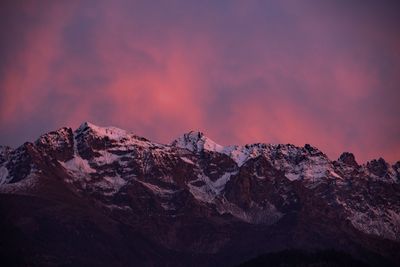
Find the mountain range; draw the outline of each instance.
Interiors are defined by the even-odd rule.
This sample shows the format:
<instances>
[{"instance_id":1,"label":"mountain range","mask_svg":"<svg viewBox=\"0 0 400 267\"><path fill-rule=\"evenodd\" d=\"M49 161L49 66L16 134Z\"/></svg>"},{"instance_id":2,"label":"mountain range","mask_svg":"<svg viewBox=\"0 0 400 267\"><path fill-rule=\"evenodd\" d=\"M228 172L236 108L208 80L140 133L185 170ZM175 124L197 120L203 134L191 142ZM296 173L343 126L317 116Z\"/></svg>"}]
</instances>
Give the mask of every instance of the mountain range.
<instances>
[{"instance_id":1,"label":"mountain range","mask_svg":"<svg viewBox=\"0 0 400 267\"><path fill-rule=\"evenodd\" d=\"M400 266L400 161L392 165L381 158L362 164L358 164L353 154L345 152L336 160L331 160L320 150L310 144L300 147L289 144L256 144L224 146L217 144L201 132L190 131L167 144L159 144L115 127L101 127L85 122L76 130L66 127L42 135L33 143L27 142L15 149L0 146L0 228L2 232L0 242L0 260L7 266L236 266L309 266L304 265L281 265L274 255L305 260L304 255L333 255L311 266L344 266L332 259L345 258L362 266Z\"/></svg>"}]
</instances>

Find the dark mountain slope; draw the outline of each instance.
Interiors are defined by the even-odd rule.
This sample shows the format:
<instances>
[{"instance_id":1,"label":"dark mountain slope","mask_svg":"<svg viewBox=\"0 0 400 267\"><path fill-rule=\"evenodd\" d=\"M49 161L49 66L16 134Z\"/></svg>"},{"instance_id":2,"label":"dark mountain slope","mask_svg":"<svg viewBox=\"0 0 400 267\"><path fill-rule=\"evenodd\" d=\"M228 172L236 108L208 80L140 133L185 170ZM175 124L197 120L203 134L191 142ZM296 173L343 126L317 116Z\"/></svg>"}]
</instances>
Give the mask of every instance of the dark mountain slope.
<instances>
[{"instance_id":1,"label":"dark mountain slope","mask_svg":"<svg viewBox=\"0 0 400 267\"><path fill-rule=\"evenodd\" d=\"M24 266L232 266L263 254L296 249L305 252L333 250L373 266L378 266L384 261L400 264L400 163L391 166L381 158L359 166L351 153L345 153L336 161L332 161L318 149L309 145L304 146L260 144L222 147L199 132L188 132L168 145L158 144L113 127L100 127L85 122L76 130L65 128L43 135L34 143L27 143L14 150L0 146L0 228L3 232L0 244L1 260L9 265ZM320 256L311 253L311 259Z\"/></svg>"}]
</instances>

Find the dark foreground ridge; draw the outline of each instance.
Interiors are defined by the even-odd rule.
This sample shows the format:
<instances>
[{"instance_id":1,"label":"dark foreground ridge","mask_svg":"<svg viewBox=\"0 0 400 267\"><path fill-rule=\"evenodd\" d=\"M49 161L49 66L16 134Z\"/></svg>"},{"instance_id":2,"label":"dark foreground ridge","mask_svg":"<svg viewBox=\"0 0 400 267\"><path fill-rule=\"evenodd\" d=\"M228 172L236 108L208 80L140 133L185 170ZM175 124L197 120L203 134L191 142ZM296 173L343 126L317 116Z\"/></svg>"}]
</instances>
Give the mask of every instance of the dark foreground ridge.
<instances>
[{"instance_id":1,"label":"dark foreground ridge","mask_svg":"<svg viewBox=\"0 0 400 267\"><path fill-rule=\"evenodd\" d=\"M63 128L43 135L35 143L26 143L16 149L0 146L0 264L6 266L235 266L301 266L400 266L400 161L392 166L381 158L360 166L351 153L343 153L338 160L331 160L321 151L310 145L299 147L292 145L253 144L242 146L220 146L200 132L189 132L167 144L158 144L115 127L100 127L85 122L77 129Z\"/></svg>"}]
</instances>

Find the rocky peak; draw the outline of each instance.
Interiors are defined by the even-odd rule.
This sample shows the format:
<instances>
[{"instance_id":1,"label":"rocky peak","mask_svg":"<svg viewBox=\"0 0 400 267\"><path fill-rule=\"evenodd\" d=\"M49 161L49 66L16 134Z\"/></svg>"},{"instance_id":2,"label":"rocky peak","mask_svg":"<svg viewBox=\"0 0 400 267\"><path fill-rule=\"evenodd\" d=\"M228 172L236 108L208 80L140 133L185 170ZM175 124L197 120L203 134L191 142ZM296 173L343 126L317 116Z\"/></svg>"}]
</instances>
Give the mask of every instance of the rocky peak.
<instances>
[{"instance_id":1,"label":"rocky peak","mask_svg":"<svg viewBox=\"0 0 400 267\"><path fill-rule=\"evenodd\" d=\"M230 249L232 245L219 243L221 222L227 222L227 240L235 233L240 233L242 226L251 227L255 224L260 224L257 228L273 225L270 229L280 229L277 234L305 229L306 232L293 232L299 237L308 232L310 224L319 236L323 237L330 233L347 237L351 233L361 235L357 240L365 237L390 240L398 243L400 239L400 211L398 197L400 177L400 161L392 167L382 159L372 161L362 167L358 166L353 154L346 152L334 163L318 149L307 144L303 147L287 144L268 144L260 143L244 145L220 146L201 132L193 131L184 134L168 145L156 144L125 131L114 127L102 127L86 122L76 130L65 128L43 135L34 144L28 143L10 152L10 156L0 163L0 192L36 192L41 197L51 196L50 186L71 190L75 194L94 201L104 211L124 222L154 239L158 244L177 250L181 248L188 249L187 236L191 238L193 246L189 247L190 251L199 251L198 240L203 240L203 254L213 245L217 250L224 246ZM210 224L211 228L199 227L198 218ZM254 237L261 236L258 230L248 237L252 245ZM6 154L7 148L0 147L0 156ZM293 238L286 239L277 241L291 244ZM326 225L330 225L334 231L326 233ZM217 229L218 234L209 234L209 230ZM167 233L182 233L181 238ZM241 233L239 241L249 235ZM268 236L268 242L259 242L262 247L270 241ZM204 233L211 237L204 240ZM237 224L241 228L230 228ZM329 235L326 242L332 242Z\"/></svg>"},{"instance_id":2,"label":"rocky peak","mask_svg":"<svg viewBox=\"0 0 400 267\"><path fill-rule=\"evenodd\" d=\"M400 183L400 161L397 161L393 166L393 168L396 174L397 178L397 179Z\"/></svg>"},{"instance_id":3,"label":"rocky peak","mask_svg":"<svg viewBox=\"0 0 400 267\"><path fill-rule=\"evenodd\" d=\"M193 152L200 152L204 150L216 152L221 152L224 148L224 147L216 143L201 132L197 131L191 131L187 133L186 133L174 140L171 144L173 146L181 148L187 149Z\"/></svg>"},{"instance_id":4,"label":"rocky peak","mask_svg":"<svg viewBox=\"0 0 400 267\"><path fill-rule=\"evenodd\" d=\"M7 153L5 152L10 151L13 149L11 147L7 146L0 145L0 154Z\"/></svg>"},{"instance_id":5,"label":"rocky peak","mask_svg":"<svg viewBox=\"0 0 400 267\"><path fill-rule=\"evenodd\" d=\"M50 132L39 137L35 142L35 146L42 151L42 153L48 154L54 158L59 159L66 160L71 158L73 154L74 141L73 138L73 132L71 128L64 127L54 131Z\"/></svg>"},{"instance_id":6,"label":"rocky peak","mask_svg":"<svg viewBox=\"0 0 400 267\"><path fill-rule=\"evenodd\" d=\"M90 133L90 134L101 138L108 137L109 139L118 141L124 138L127 138L129 134L124 130L112 126L108 127L101 127L93 124L89 122L83 122L78 128L75 132L77 135L81 134Z\"/></svg>"},{"instance_id":7,"label":"rocky peak","mask_svg":"<svg viewBox=\"0 0 400 267\"><path fill-rule=\"evenodd\" d=\"M395 169L400 171L400 161L398 161L393 165Z\"/></svg>"},{"instance_id":8,"label":"rocky peak","mask_svg":"<svg viewBox=\"0 0 400 267\"><path fill-rule=\"evenodd\" d=\"M317 156L326 157L326 155L321 151L317 148L309 144L305 144L304 148L307 152L309 155L313 156Z\"/></svg>"},{"instance_id":9,"label":"rocky peak","mask_svg":"<svg viewBox=\"0 0 400 267\"><path fill-rule=\"evenodd\" d=\"M319 150L309 144L305 144L304 148L308 151L310 152L317 151Z\"/></svg>"},{"instance_id":10,"label":"rocky peak","mask_svg":"<svg viewBox=\"0 0 400 267\"><path fill-rule=\"evenodd\" d=\"M41 135L35 142L35 144L41 146L50 146L57 147L61 145L67 140L71 138L72 138L72 133L73 133L71 128L64 127L54 131Z\"/></svg>"},{"instance_id":11,"label":"rocky peak","mask_svg":"<svg viewBox=\"0 0 400 267\"><path fill-rule=\"evenodd\" d=\"M345 164L349 166L357 167L359 166L355 159L355 157L352 153L346 152L345 152L341 154L338 160L340 162Z\"/></svg>"},{"instance_id":12,"label":"rocky peak","mask_svg":"<svg viewBox=\"0 0 400 267\"><path fill-rule=\"evenodd\" d=\"M379 177L382 177L386 175L388 171L388 165L386 161L382 158L380 158L377 160L375 159L367 163L367 167L370 172L375 175Z\"/></svg>"}]
</instances>

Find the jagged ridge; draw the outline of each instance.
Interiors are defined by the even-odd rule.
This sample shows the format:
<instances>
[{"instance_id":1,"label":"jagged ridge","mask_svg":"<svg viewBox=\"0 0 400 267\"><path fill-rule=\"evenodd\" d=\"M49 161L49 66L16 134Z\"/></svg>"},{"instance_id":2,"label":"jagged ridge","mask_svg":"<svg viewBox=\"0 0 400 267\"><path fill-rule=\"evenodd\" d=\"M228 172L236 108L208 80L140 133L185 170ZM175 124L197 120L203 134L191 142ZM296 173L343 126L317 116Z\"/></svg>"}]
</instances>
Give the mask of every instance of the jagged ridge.
<instances>
[{"instance_id":1,"label":"jagged ridge","mask_svg":"<svg viewBox=\"0 0 400 267\"><path fill-rule=\"evenodd\" d=\"M89 197L112 214L129 224L133 222L154 223L146 221L148 216L161 218L159 222L186 220L193 217L209 218L209 224L218 217L222 221L277 227L294 214L313 224L318 220L335 222L339 226L332 226L338 235L346 235L348 231L394 242L400 242L400 205L399 200L400 162L391 166L381 158L359 166L352 153L343 153L337 161L332 161L318 149L310 145L299 147L288 144L254 144L242 146L220 146L200 132L189 132L176 139L169 144L158 144L115 127L100 127L90 123L84 123L77 129L63 128L43 135L34 143L27 143L16 149L0 148L0 192L16 194L42 194L44 179L52 178L60 180L66 187L82 196ZM197 251L193 244L184 244L182 240L160 233L159 237L150 237L153 241L163 246L186 251ZM200 248L201 253L219 252L230 242L219 242L209 240L213 245ZM315 231L326 232L321 224ZM335 244L322 238L322 244ZM139 199L151 199L144 202ZM138 227L144 232L149 231Z\"/></svg>"}]
</instances>

